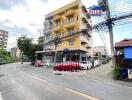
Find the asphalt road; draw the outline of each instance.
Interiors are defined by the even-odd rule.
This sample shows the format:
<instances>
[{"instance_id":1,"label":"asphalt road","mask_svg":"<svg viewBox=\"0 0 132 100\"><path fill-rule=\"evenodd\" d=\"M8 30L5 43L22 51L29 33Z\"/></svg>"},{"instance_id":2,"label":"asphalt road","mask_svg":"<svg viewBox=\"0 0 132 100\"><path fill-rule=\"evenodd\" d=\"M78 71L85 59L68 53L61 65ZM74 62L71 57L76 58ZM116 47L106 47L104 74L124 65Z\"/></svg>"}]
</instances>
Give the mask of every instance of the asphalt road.
<instances>
[{"instance_id":1,"label":"asphalt road","mask_svg":"<svg viewBox=\"0 0 132 100\"><path fill-rule=\"evenodd\" d=\"M69 73L65 73L62 75L55 75L52 70L53 69L43 68L36 68L32 66L30 66L26 64L23 65L19 64L10 64L8 65L1 65L0 68L0 100L132 100L132 89L131 85L127 84L117 84L112 82L100 80L100 79L96 77L89 76L87 75L92 75L84 72Z\"/></svg>"},{"instance_id":2,"label":"asphalt road","mask_svg":"<svg viewBox=\"0 0 132 100\"><path fill-rule=\"evenodd\" d=\"M0 100L96 100L96 98L95 98L71 89L51 83L45 80L32 76L21 71L16 68L17 64L12 64L8 65L4 65L0 66Z\"/></svg>"}]
</instances>

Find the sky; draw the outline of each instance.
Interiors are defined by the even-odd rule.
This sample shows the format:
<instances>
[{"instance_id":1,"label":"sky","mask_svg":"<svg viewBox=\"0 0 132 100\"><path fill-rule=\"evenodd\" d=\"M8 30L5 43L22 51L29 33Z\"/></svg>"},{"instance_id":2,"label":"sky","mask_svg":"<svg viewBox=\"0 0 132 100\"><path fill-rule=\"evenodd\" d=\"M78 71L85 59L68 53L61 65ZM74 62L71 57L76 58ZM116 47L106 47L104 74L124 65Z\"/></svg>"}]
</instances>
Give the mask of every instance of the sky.
<instances>
[{"instance_id":1,"label":"sky","mask_svg":"<svg viewBox=\"0 0 132 100\"><path fill-rule=\"evenodd\" d=\"M8 50L13 47L16 46L16 39L22 35L26 35L30 37L37 38L39 35L39 30L42 30L43 28L44 16L45 15L67 4L75 0L0 0L0 29L4 29L8 31L9 33L8 44L7 48ZM109 0L110 5L112 13L111 13L113 17L122 15L120 14L125 14L129 12L131 12L132 6L131 8L128 6L131 6L131 0ZM121 40L125 38L132 38L132 30L130 27L132 24L126 24L128 25L118 26L114 27L114 42L120 41ZM94 46L97 46L104 45L98 33L95 32L93 37L94 41ZM97 5L98 1L99 0L82 0L82 2L87 8L94 5ZM93 23L94 24L104 20L105 19L105 15L104 15L100 17L92 17ZM106 33L105 36L106 44L109 50L109 36L108 32L103 32ZM127 6L129 7L125 7L124 4ZM124 5L125 9L123 7Z\"/></svg>"}]
</instances>

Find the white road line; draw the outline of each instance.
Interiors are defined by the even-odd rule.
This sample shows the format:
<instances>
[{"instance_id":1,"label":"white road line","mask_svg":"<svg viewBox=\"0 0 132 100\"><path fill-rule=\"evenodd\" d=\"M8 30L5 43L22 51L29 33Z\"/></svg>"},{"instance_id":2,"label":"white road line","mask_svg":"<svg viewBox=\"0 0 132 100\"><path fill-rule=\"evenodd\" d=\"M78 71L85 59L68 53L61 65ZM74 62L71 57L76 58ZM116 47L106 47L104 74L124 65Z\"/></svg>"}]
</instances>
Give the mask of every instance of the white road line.
<instances>
[{"instance_id":1,"label":"white road line","mask_svg":"<svg viewBox=\"0 0 132 100\"><path fill-rule=\"evenodd\" d=\"M0 93L0 100L3 100L1 92Z\"/></svg>"},{"instance_id":2,"label":"white road line","mask_svg":"<svg viewBox=\"0 0 132 100\"><path fill-rule=\"evenodd\" d=\"M89 99L92 100L99 100L99 99L88 95L75 90L68 88L66 88L64 89L75 94L79 95L88 99L89 100Z\"/></svg>"},{"instance_id":3,"label":"white road line","mask_svg":"<svg viewBox=\"0 0 132 100\"><path fill-rule=\"evenodd\" d=\"M104 82L104 83L116 86L123 87L127 88L132 89L132 87L121 85L109 82Z\"/></svg>"}]
</instances>

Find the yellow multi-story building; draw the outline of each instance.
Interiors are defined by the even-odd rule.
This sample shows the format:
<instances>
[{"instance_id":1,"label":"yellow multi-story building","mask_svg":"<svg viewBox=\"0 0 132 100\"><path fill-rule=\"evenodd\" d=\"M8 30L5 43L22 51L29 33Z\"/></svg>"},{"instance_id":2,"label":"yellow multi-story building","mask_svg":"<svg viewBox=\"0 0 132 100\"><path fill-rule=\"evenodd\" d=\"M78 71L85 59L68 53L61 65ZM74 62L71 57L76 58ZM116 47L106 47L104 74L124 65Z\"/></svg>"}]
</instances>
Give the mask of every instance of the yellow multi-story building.
<instances>
[{"instance_id":1,"label":"yellow multi-story building","mask_svg":"<svg viewBox=\"0 0 132 100\"><path fill-rule=\"evenodd\" d=\"M60 60L64 58L68 61L70 60L77 61L83 61L88 59L92 54L92 33L91 29L92 25L90 16L89 16L86 14L87 10L80 0L77 0L61 8L50 13L46 15L45 14L44 31L44 49L42 53L44 54L44 60L47 62L54 62L55 51L57 51L57 56L59 56ZM56 37L61 38L61 42L55 47L55 46L54 42L50 42L50 41L55 39ZM63 51L67 50L67 52L64 57ZM88 29L90 31L82 30L84 29ZM78 34L76 33L81 32ZM63 38L61 37L65 37ZM63 54L63 58L62 56Z\"/></svg>"}]
</instances>

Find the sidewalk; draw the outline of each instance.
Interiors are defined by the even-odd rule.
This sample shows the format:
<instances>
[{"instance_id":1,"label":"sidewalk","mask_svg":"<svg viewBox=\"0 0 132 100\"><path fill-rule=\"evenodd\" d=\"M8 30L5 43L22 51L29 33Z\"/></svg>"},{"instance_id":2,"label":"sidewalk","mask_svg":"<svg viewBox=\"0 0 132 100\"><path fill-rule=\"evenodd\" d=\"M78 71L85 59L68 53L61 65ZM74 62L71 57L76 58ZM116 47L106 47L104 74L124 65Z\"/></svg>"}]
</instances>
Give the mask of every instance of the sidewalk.
<instances>
[{"instance_id":1,"label":"sidewalk","mask_svg":"<svg viewBox=\"0 0 132 100\"><path fill-rule=\"evenodd\" d=\"M95 67L97 68L92 69L89 71L87 71L87 77L91 77L96 80L107 82L114 84L116 84L126 86L132 87L132 86L131 82L122 81L120 80L115 80L113 77L113 68L111 66L111 62L107 63L109 64L102 65L99 67Z\"/></svg>"}]
</instances>

